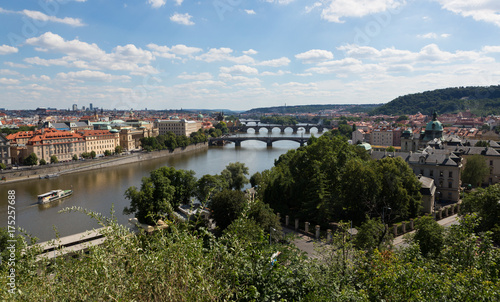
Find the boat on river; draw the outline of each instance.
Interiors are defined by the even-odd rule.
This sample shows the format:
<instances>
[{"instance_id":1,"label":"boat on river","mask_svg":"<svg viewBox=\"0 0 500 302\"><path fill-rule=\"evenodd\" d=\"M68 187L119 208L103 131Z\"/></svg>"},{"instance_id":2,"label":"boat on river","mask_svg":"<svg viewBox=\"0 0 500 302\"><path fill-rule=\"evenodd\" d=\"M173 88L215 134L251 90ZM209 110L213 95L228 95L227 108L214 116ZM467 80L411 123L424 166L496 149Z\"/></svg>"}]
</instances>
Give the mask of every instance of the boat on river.
<instances>
[{"instance_id":1,"label":"boat on river","mask_svg":"<svg viewBox=\"0 0 500 302\"><path fill-rule=\"evenodd\" d=\"M69 196L74 192L71 190L63 190L57 189L59 190L53 190L49 192L39 195L38 196L38 203L40 204L44 204L61 199Z\"/></svg>"}]
</instances>

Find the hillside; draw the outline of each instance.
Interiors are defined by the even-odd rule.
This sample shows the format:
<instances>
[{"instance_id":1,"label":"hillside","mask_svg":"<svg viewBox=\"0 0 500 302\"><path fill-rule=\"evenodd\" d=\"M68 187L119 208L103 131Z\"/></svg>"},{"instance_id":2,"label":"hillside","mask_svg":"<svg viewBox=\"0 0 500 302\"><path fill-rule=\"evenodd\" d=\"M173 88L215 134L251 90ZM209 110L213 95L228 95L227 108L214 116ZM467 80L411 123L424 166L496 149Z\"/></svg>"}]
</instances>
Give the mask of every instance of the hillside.
<instances>
[{"instance_id":1,"label":"hillside","mask_svg":"<svg viewBox=\"0 0 500 302\"><path fill-rule=\"evenodd\" d=\"M358 112L368 112L381 105L379 104L358 105L352 104L330 104L328 105L306 105L284 106L269 107L259 108L255 108L248 111L244 112L244 114L249 115L256 115L270 113L283 114L306 113L315 113L326 110L337 110L345 112L353 113Z\"/></svg>"},{"instance_id":2,"label":"hillside","mask_svg":"<svg viewBox=\"0 0 500 302\"><path fill-rule=\"evenodd\" d=\"M401 96L384 105L374 109L369 113L372 115L385 114L390 115L413 114L420 112L424 114L431 114L434 110L440 114L449 113L455 113L461 111L468 110L477 115L500 114L500 86L490 86L488 87L464 87L448 88Z\"/></svg>"}]
</instances>

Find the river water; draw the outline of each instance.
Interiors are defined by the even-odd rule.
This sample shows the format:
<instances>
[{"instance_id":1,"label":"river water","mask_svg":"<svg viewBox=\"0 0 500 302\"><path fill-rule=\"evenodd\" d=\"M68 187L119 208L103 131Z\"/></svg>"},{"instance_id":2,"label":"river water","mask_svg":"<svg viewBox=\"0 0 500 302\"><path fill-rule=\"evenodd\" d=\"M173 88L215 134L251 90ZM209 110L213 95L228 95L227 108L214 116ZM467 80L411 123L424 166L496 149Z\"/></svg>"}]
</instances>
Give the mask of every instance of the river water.
<instances>
[{"instance_id":1,"label":"river water","mask_svg":"<svg viewBox=\"0 0 500 302\"><path fill-rule=\"evenodd\" d=\"M219 174L230 162L243 162L249 169L249 177L256 172L271 168L274 164L275 159L289 150L297 148L300 144L290 141L280 141L273 143L273 147L268 148L264 142L256 141L243 141L241 147L235 148L234 144L229 144L223 147L211 147L207 150L195 152L91 171L64 175L57 178L47 179L36 179L22 182L0 185L0 226L7 227L8 190L15 190L16 203L15 208L15 224L42 241L49 240L56 237L56 231L59 236L65 236L85 231L99 226L93 218L81 213L57 213L63 208L77 206L111 217L111 210L113 206L117 221L122 224L128 224L128 216L122 214L123 208L129 205L129 200L125 199L124 194L125 190L132 186L140 187L142 177L148 176L151 171L163 166L171 166L177 169L194 170L198 179L206 174ZM37 205L37 195L53 190L54 189L71 189L75 192L68 198L45 205ZM307 136L302 132L293 135L291 129L287 129L285 134L281 134L277 128L270 134L263 128L258 135L263 136ZM250 129L248 134L240 134L240 136L255 136ZM314 130L310 131L315 134Z\"/></svg>"}]
</instances>

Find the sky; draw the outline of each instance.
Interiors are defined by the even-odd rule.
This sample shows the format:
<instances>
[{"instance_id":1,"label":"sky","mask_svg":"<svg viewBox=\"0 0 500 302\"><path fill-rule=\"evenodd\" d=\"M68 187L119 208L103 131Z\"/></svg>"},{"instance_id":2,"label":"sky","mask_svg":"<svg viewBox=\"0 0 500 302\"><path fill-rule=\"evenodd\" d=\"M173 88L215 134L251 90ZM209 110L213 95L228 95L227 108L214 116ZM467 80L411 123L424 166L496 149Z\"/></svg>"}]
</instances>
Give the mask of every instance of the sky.
<instances>
[{"instance_id":1,"label":"sky","mask_svg":"<svg viewBox=\"0 0 500 302\"><path fill-rule=\"evenodd\" d=\"M0 0L0 109L34 109L38 107L72 108L73 104L110 109L217 109L246 110L259 107L316 104L365 104L386 103L401 95L448 87L499 85L500 74L500 0L214 0L202 1L180 0Z\"/></svg>"}]
</instances>

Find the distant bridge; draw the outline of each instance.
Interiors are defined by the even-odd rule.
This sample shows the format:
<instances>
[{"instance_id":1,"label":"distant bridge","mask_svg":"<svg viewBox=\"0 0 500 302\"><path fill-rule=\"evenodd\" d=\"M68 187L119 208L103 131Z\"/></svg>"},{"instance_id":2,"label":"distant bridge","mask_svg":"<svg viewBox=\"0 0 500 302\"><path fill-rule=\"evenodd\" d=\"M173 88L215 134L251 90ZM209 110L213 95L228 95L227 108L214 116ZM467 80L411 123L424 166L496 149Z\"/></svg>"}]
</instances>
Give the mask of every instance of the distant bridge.
<instances>
[{"instance_id":1,"label":"distant bridge","mask_svg":"<svg viewBox=\"0 0 500 302\"><path fill-rule=\"evenodd\" d=\"M261 128L265 128L268 132L272 132L272 130L276 128L280 129L280 133L285 133L285 129L289 128L293 130L293 134L297 133L299 129L304 129L306 134L309 134L311 129L316 128L318 133L322 133L325 129L324 125L317 124L295 125L259 125L258 123L255 125L244 125L229 127L229 130L234 133L237 132L242 132L247 133L248 129L254 129L255 133L259 133Z\"/></svg>"},{"instance_id":2,"label":"distant bridge","mask_svg":"<svg viewBox=\"0 0 500 302\"><path fill-rule=\"evenodd\" d=\"M241 141L254 140L265 142L268 147L272 147L273 142L285 140L298 142L302 147L309 139L309 137L272 137L274 136L266 137L262 136L250 137L239 137L227 136L229 137L211 138L208 139L209 145L216 145L221 144L225 142L231 142L235 143L236 148L237 147L241 146Z\"/></svg>"}]
</instances>

